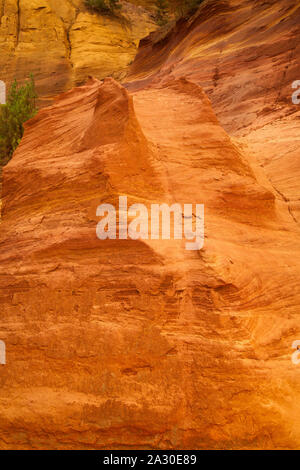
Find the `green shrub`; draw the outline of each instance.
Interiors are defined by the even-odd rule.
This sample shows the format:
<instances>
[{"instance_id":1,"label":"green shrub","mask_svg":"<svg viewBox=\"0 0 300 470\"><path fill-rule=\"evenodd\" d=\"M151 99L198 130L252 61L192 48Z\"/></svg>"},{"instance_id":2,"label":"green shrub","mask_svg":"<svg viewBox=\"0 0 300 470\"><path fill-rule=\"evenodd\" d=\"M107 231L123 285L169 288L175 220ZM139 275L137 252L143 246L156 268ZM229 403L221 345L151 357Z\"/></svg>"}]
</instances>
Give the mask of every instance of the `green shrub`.
<instances>
[{"instance_id":1,"label":"green shrub","mask_svg":"<svg viewBox=\"0 0 300 470\"><path fill-rule=\"evenodd\" d=\"M178 16L189 16L195 12L200 4L205 0L182 0L177 8L177 12Z\"/></svg>"},{"instance_id":2,"label":"green shrub","mask_svg":"<svg viewBox=\"0 0 300 470\"><path fill-rule=\"evenodd\" d=\"M162 26L168 23L168 22L169 2L166 0L156 0L156 10L157 8L156 15L156 20L159 25Z\"/></svg>"},{"instance_id":3,"label":"green shrub","mask_svg":"<svg viewBox=\"0 0 300 470\"><path fill-rule=\"evenodd\" d=\"M18 86L16 79L12 85L7 99L7 103L0 106L0 166L1 166L7 163L20 142L24 132L23 124L35 115L37 111L35 103L37 97L35 89L35 84L32 75L29 80L23 86Z\"/></svg>"},{"instance_id":4,"label":"green shrub","mask_svg":"<svg viewBox=\"0 0 300 470\"><path fill-rule=\"evenodd\" d=\"M119 10L121 9L121 5L119 1L120 0L85 0L85 3L87 7L94 11L105 14L113 13L116 11L114 10Z\"/></svg>"}]
</instances>

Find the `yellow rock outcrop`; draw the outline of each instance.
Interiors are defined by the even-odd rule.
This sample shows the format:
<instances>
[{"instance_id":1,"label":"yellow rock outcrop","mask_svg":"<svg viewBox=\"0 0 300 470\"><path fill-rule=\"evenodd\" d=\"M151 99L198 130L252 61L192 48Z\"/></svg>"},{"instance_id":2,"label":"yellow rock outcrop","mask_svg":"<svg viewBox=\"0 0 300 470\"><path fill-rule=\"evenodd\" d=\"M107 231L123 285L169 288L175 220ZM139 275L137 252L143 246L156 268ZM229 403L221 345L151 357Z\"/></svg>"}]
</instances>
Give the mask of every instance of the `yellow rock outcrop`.
<instances>
[{"instance_id":1,"label":"yellow rock outcrop","mask_svg":"<svg viewBox=\"0 0 300 470\"><path fill-rule=\"evenodd\" d=\"M75 85L84 82L88 75L92 75L100 79L110 75L120 80L124 76L128 65L134 59L140 39L157 27L153 17L153 13L142 6L143 2L136 3L122 2L122 12L116 17L109 17L90 12L84 5L83 0L68 0L64 2L57 0L0 0L0 80L10 83L13 78L23 80L25 76L32 72L36 79L39 95L44 98L50 97ZM150 2L144 2L146 6Z\"/></svg>"}]
</instances>

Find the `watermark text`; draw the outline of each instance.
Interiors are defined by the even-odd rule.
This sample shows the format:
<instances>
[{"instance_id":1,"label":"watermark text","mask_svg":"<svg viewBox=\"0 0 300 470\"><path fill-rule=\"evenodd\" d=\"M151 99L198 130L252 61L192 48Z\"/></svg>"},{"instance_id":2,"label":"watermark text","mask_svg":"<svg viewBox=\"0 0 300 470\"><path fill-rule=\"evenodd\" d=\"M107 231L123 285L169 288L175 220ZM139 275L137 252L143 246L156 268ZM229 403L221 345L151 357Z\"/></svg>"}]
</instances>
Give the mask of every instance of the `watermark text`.
<instances>
[{"instance_id":1,"label":"watermark text","mask_svg":"<svg viewBox=\"0 0 300 470\"><path fill-rule=\"evenodd\" d=\"M129 239L136 240L142 239L163 240L170 240L172 236L174 240L179 240L183 239L187 240L185 246L186 250L194 251L202 249L204 244L204 204L184 204L182 209L181 204L176 203L170 206L165 203L159 204L151 204L150 215L147 207L139 202L128 207L127 196L120 196L118 211L112 204L102 204L98 206L96 213L97 217L102 217L101 221L97 224L96 232L98 239L103 240L109 239L114 240L118 239L123 240ZM118 215L118 225L117 222L117 213Z\"/></svg>"}]
</instances>

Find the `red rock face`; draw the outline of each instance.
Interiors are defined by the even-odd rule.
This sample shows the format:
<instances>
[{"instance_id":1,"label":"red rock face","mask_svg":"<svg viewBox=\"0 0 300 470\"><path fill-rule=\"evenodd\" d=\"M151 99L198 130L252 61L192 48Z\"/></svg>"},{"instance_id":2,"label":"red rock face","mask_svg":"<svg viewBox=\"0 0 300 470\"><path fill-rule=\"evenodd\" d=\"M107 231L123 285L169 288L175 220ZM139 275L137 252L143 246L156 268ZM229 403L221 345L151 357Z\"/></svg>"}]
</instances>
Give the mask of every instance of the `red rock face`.
<instances>
[{"instance_id":1,"label":"red rock face","mask_svg":"<svg viewBox=\"0 0 300 470\"><path fill-rule=\"evenodd\" d=\"M296 370L290 359L290 347L298 332L296 287L299 262L291 253L299 247L299 236L287 208L278 202L264 177L233 144L219 124L205 95L199 87L185 80L174 80L136 94L133 100L124 89L111 80L102 83L93 81L60 97L54 106L43 110L28 125L21 145L4 171L4 202L1 232L1 335L7 346L7 365L1 368L1 447L6 448L164 448L289 447L300 441L290 416L297 411ZM205 203L206 216L205 248L198 252L186 252L183 241L98 240L96 236L96 208L102 202L115 203L118 195L125 195L133 202Z\"/></svg>"},{"instance_id":2,"label":"red rock face","mask_svg":"<svg viewBox=\"0 0 300 470\"><path fill-rule=\"evenodd\" d=\"M292 342L300 338L299 303L300 234L290 202L279 195L269 174L257 161L253 152L259 153L264 134L274 128L279 142L284 131L276 119L236 140L228 135L222 126L223 114L217 105L218 119L204 90L193 80L177 77L172 69L143 82L132 81L127 90L111 79L101 82L94 80L59 97L53 106L44 109L27 124L24 139L3 173L3 198L0 251L1 340L6 342L7 364L0 366L0 448L111 449L300 448L299 367L291 362ZM127 195L129 203L203 203L205 207L205 244L201 251L186 251L185 240L99 240L96 235L96 208L102 203L117 204L119 195ZM296 119L286 116L282 122L291 122L296 134ZM243 24L243 9L250 10L248 1L239 12ZM274 2L266 2L265 10L274 8ZM271 164L277 176L271 157L271 146L267 144Z\"/></svg>"},{"instance_id":3,"label":"red rock face","mask_svg":"<svg viewBox=\"0 0 300 470\"><path fill-rule=\"evenodd\" d=\"M249 0L221 0L217 2L213 0L204 3L197 13L188 21L182 20L164 37L157 31L141 42L140 50L131 68L128 87L132 89L141 88L163 76L185 77L202 86L212 102L213 108L222 125L231 135L242 139L239 143L247 146L249 151L265 169L266 174L279 198L288 203L292 216L299 222L299 180L300 176L299 107L292 102L293 82L300 79L299 65L300 47L300 3L287 0L269 0L265 2Z\"/></svg>"},{"instance_id":4,"label":"red rock face","mask_svg":"<svg viewBox=\"0 0 300 470\"><path fill-rule=\"evenodd\" d=\"M298 3L284 0L253 1L223 0L217 1L211 0L204 3L195 15L188 20L180 20L171 31L163 36L161 32L154 32L141 42L140 49L130 71L128 79L134 87L142 86L145 81L151 82L155 77L171 74L176 77L183 76L202 85L211 100L218 117L227 131L236 135L243 135L249 131L249 127L255 128L296 111L291 99L292 91L292 81L299 80L300 30L300 7Z\"/></svg>"}]
</instances>

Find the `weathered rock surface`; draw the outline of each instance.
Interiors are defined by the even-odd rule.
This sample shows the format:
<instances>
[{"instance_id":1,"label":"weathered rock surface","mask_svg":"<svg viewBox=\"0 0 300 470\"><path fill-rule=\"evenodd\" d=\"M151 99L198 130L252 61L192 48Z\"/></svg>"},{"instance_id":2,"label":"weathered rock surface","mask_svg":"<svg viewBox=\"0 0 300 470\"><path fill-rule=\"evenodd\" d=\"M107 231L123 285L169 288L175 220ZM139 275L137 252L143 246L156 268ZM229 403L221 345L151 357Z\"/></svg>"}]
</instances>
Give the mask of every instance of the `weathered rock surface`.
<instances>
[{"instance_id":1,"label":"weathered rock surface","mask_svg":"<svg viewBox=\"0 0 300 470\"><path fill-rule=\"evenodd\" d=\"M128 86L132 90L145 87L150 83L171 74L174 78L184 76L202 86L212 102L213 107L221 124L230 135L239 138L237 143L248 150L264 169L278 196L288 204L293 218L299 222L300 218L299 189L300 167L300 106L292 103L293 82L300 79L299 65L300 49L300 2L287 0L270 0L266 1L240 0L207 0L189 21L181 20L166 36L156 31L141 42L139 53L131 68Z\"/></svg>"},{"instance_id":2,"label":"weathered rock surface","mask_svg":"<svg viewBox=\"0 0 300 470\"><path fill-rule=\"evenodd\" d=\"M45 108L27 125L25 137L10 163L4 168L0 260L1 337L7 344L7 365L0 367L0 448L217 448L300 447L299 384L296 367L290 359L292 341L300 335L298 317L299 231L284 202L279 200L259 167L237 148L218 123L207 98L200 87L182 78L157 84L130 97L127 91L109 78L103 84L95 80L60 97L52 107ZM116 203L117 197L125 193L131 202L205 203L206 211L206 239L204 249L199 252L186 252L184 241L119 241L101 241L96 238L96 208L102 202Z\"/></svg>"},{"instance_id":3,"label":"weathered rock surface","mask_svg":"<svg viewBox=\"0 0 300 470\"><path fill-rule=\"evenodd\" d=\"M119 78L124 77L128 64L134 59L140 39L157 27L151 15L151 11L144 8L142 0L137 7L129 2L122 2L123 6L120 18L109 17L90 13L84 5L83 0L68 0L64 1L56 0L0 0L0 79L7 82L8 87L13 77L22 80L32 72L36 80L39 96L45 100L60 92L65 91L75 84L83 83L90 74L100 79L109 75Z\"/></svg>"},{"instance_id":4,"label":"weathered rock surface","mask_svg":"<svg viewBox=\"0 0 300 470\"><path fill-rule=\"evenodd\" d=\"M177 31L159 42L145 41L124 89L111 78L101 82L93 80L58 97L53 106L43 109L27 126L23 141L4 171L2 218L0 241L0 339L7 343L7 364L0 367L0 448L84 448L103 449L300 448L300 367L291 363L292 341L300 339L299 306L300 235L297 214L299 188L296 177L299 148L299 111L290 102L290 82L297 78L294 58L288 59L288 48L296 50L299 8L287 1L241 2L230 0L204 4L201 17L177 24ZM116 204L119 195L127 195L130 202L205 203L205 246L200 252L185 251L185 241L124 240L100 241L96 236L96 207L103 202ZM281 89L280 110L273 102ZM260 106L265 98L270 110Z\"/></svg>"},{"instance_id":5,"label":"weathered rock surface","mask_svg":"<svg viewBox=\"0 0 300 470\"><path fill-rule=\"evenodd\" d=\"M144 86L146 81L150 82L156 77L172 73L175 77L184 76L202 85L211 100L218 117L227 131L236 135L243 135L251 127L252 129L294 112L295 108L291 99L293 81L299 79L298 59L300 52L300 6L299 1L281 0L270 0L262 2L247 0L242 1L234 0L208 0L199 8L197 13L187 21L183 19L167 34L162 35L161 31L154 32L142 41L138 54L129 74L130 81L135 81L135 86Z\"/></svg>"}]
</instances>

